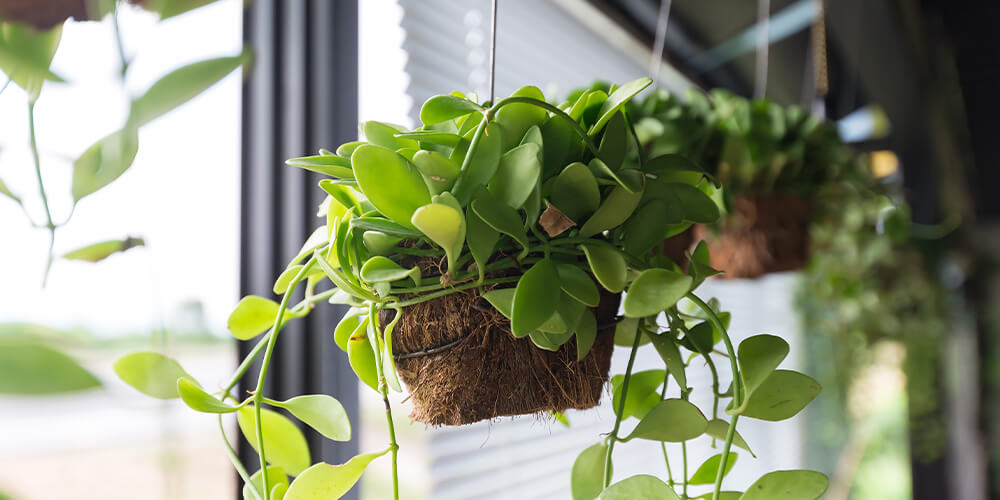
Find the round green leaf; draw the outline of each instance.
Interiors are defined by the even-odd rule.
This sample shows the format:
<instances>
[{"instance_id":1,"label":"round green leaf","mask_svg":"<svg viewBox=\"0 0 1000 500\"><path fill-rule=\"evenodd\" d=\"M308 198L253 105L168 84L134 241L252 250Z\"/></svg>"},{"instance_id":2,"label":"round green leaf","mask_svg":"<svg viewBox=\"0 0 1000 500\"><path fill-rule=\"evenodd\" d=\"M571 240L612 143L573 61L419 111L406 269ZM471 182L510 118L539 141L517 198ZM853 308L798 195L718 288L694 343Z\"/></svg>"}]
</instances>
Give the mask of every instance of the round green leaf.
<instances>
[{"instance_id":1,"label":"round green leaf","mask_svg":"<svg viewBox=\"0 0 1000 500\"><path fill-rule=\"evenodd\" d=\"M491 290L483 294L483 297L499 312L509 319L511 318L511 313L514 299L515 289L513 288L505 288Z\"/></svg>"},{"instance_id":2,"label":"round green leaf","mask_svg":"<svg viewBox=\"0 0 1000 500\"><path fill-rule=\"evenodd\" d=\"M376 231L367 231L362 234L362 239L367 250L373 255L387 255L394 252L395 248L404 238L392 236Z\"/></svg>"},{"instance_id":3,"label":"round green leaf","mask_svg":"<svg viewBox=\"0 0 1000 500\"><path fill-rule=\"evenodd\" d=\"M233 336L240 340L249 340L264 332L273 326L279 310L279 304L271 300L253 295L242 298L229 317L227 325Z\"/></svg>"},{"instance_id":4,"label":"round green leaf","mask_svg":"<svg viewBox=\"0 0 1000 500\"><path fill-rule=\"evenodd\" d=\"M590 351L596 339L597 331L597 325L595 315L589 310L585 310L576 328L577 358L578 361L583 360Z\"/></svg>"},{"instance_id":5,"label":"round green leaf","mask_svg":"<svg viewBox=\"0 0 1000 500\"><path fill-rule=\"evenodd\" d=\"M593 500L599 496L603 489L603 478L607 448L605 444L599 443L584 449L573 463L571 474L571 492L573 500Z\"/></svg>"},{"instance_id":6,"label":"round green leaf","mask_svg":"<svg viewBox=\"0 0 1000 500\"><path fill-rule=\"evenodd\" d=\"M584 271L575 265L561 263L556 265L560 285L563 291L578 301L591 307L597 307L600 300L600 296L596 285L591 277Z\"/></svg>"},{"instance_id":7,"label":"round green leaf","mask_svg":"<svg viewBox=\"0 0 1000 500\"><path fill-rule=\"evenodd\" d=\"M685 220L697 223L707 224L716 222L720 216L718 207L712 199L700 190L687 184L677 183L670 183L668 186L679 201L680 205L684 207L684 212Z\"/></svg>"},{"instance_id":8,"label":"round green leaf","mask_svg":"<svg viewBox=\"0 0 1000 500\"><path fill-rule=\"evenodd\" d=\"M692 439L699 436L705 432L708 423L701 411L694 405L687 401L680 399L667 399L654 406L641 420L627 439L632 439L636 438L656 441L675 442L680 442Z\"/></svg>"},{"instance_id":9,"label":"round green leaf","mask_svg":"<svg viewBox=\"0 0 1000 500\"><path fill-rule=\"evenodd\" d=\"M598 184L593 174L587 166L579 162L574 162L565 167L553 181L550 202L573 221L582 222L600 207L601 197Z\"/></svg>"},{"instance_id":10,"label":"round green leaf","mask_svg":"<svg viewBox=\"0 0 1000 500\"><path fill-rule=\"evenodd\" d=\"M511 237L521 245L526 251L529 245L526 233L521 220L516 211L506 204L486 195L473 201L471 207L484 222L495 230Z\"/></svg>"},{"instance_id":11,"label":"round green leaf","mask_svg":"<svg viewBox=\"0 0 1000 500\"><path fill-rule=\"evenodd\" d=\"M586 244L579 247L584 253L592 272L600 284L609 291L615 293L620 292L624 289L627 277L627 270L625 258L621 253L611 246L598 244Z\"/></svg>"},{"instance_id":12,"label":"round green leaf","mask_svg":"<svg viewBox=\"0 0 1000 500\"><path fill-rule=\"evenodd\" d=\"M442 203L431 203L420 208L414 213L411 220L412 224L420 230L432 241L444 249L447 256L449 272L457 272L455 265L465 243L466 231L466 222L461 209Z\"/></svg>"},{"instance_id":13,"label":"round green leaf","mask_svg":"<svg viewBox=\"0 0 1000 500\"><path fill-rule=\"evenodd\" d=\"M302 265L293 265L284 270L275 281L272 290L275 294L284 294L290 286L291 282L298 274L304 266ZM277 310L276 308L273 315L277 315Z\"/></svg>"},{"instance_id":14,"label":"round green leaf","mask_svg":"<svg viewBox=\"0 0 1000 500\"><path fill-rule=\"evenodd\" d=\"M739 500L743 494L742 492L732 491L721 491L718 500ZM707 494L702 495L695 497L699 500L714 500L712 492Z\"/></svg>"},{"instance_id":15,"label":"round green leaf","mask_svg":"<svg viewBox=\"0 0 1000 500\"><path fill-rule=\"evenodd\" d=\"M541 130L544 145L543 152L543 180L557 174L569 163L580 156L586 146L571 124L559 116L552 116L542 125Z\"/></svg>"},{"instance_id":16,"label":"round green leaf","mask_svg":"<svg viewBox=\"0 0 1000 500\"><path fill-rule=\"evenodd\" d=\"M419 148L418 143L414 140L403 138L397 138L395 135L406 131L403 127L396 125L375 121L368 121L361 124L361 128L365 137L370 144L380 146L394 151L406 148Z\"/></svg>"},{"instance_id":17,"label":"round green leaf","mask_svg":"<svg viewBox=\"0 0 1000 500\"><path fill-rule=\"evenodd\" d=\"M502 150L507 151L519 144L524 136L531 127L543 125L547 118L547 110L531 104L521 103L504 105L496 114L496 122L502 125L503 139ZM511 97L527 97L541 101L545 101L544 94L536 86L525 86L512 93Z\"/></svg>"},{"instance_id":18,"label":"round green leaf","mask_svg":"<svg viewBox=\"0 0 1000 500\"><path fill-rule=\"evenodd\" d=\"M177 380L177 392L185 404L189 407L197 411L207 413L216 413L223 414L238 411L238 408L224 402L204 391L197 383L190 379L185 377Z\"/></svg>"},{"instance_id":19,"label":"round green leaf","mask_svg":"<svg viewBox=\"0 0 1000 500\"><path fill-rule=\"evenodd\" d=\"M127 355L117 360L114 364L114 369L119 378L141 392L150 396L161 399L170 399L178 397L178 379L185 377L191 378L178 362L159 353L151 352L140 352Z\"/></svg>"},{"instance_id":20,"label":"round green leaf","mask_svg":"<svg viewBox=\"0 0 1000 500\"><path fill-rule=\"evenodd\" d=\"M624 302L624 312L627 317L638 318L654 315L675 304L688 293L692 282L691 277L681 273L664 269L654 268L643 271L628 290Z\"/></svg>"},{"instance_id":21,"label":"round green leaf","mask_svg":"<svg viewBox=\"0 0 1000 500\"><path fill-rule=\"evenodd\" d=\"M556 351L573 336L571 333L551 333L538 330L530 332L529 337L536 347L545 350L552 351Z\"/></svg>"},{"instance_id":22,"label":"round green leaf","mask_svg":"<svg viewBox=\"0 0 1000 500\"><path fill-rule=\"evenodd\" d=\"M623 240L625 252L635 256L642 256L664 240L665 230L673 221L676 215L671 213L665 201L658 199L653 199L639 208L624 224L623 228L624 232Z\"/></svg>"},{"instance_id":23,"label":"round green leaf","mask_svg":"<svg viewBox=\"0 0 1000 500\"><path fill-rule=\"evenodd\" d=\"M714 484L719 467L721 463L722 453L712 456L700 465L688 482L689 485ZM739 454L730 451L726 464L724 475L728 474L735 464Z\"/></svg>"},{"instance_id":24,"label":"round green leaf","mask_svg":"<svg viewBox=\"0 0 1000 500\"><path fill-rule=\"evenodd\" d=\"M665 379L665 372L661 370L649 370L633 373L630 378L629 388L622 413L622 419L633 417L642 418L661 401L659 390ZM621 407L621 393L624 375L616 375L611 378L612 390L612 407L616 415Z\"/></svg>"},{"instance_id":25,"label":"round green leaf","mask_svg":"<svg viewBox=\"0 0 1000 500\"><path fill-rule=\"evenodd\" d=\"M523 336L536 329L555 313L561 295L559 287L559 277L554 264L550 259L543 259L530 268L520 279L515 290L511 318L512 333L516 336Z\"/></svg>"},{"instance_id":26,"label":"round green leaf","mask_svg":"<svg viewBox=\"0 0 1000 500\"><path fill-rule=\"evenodd\" d=\"M367 330L369 321L367 317L361 322L349 340L347 351L350 365L360 380L370 387L374 390L378 391L378 382L375 357L370 343L367 337Z\"/></svg>"},{"instance_id":27,"label":"round green leaf","mask_svg":"<svg viewBox=\"0 0 1000 500\"><path fill-rule=\"evenodd\" d=\"M64 353L45 345L19 339L0 342L0 394L23 395L35 395L64 393L81 391L101 386L101 382L92 374Z\"/></svg>"},{"instance_id":28,"label":"round green leaf","mask_svg":"<svg viewBox=\"0 0 1000 500\"><path fill-rule=\"evenodd\" d=\"M539 157L541 149L539 145L532 143L526 143L512 149L502 156L497 170L489 184L489 190L494 197L515 209L522 207L540 180L541 170L541 165Z\"/></svg>"},{"instance_id":29,"label":"round green leaf","mask_svg":"<svg viewBox=\"0 0 1000 500\"><path fill-rule=\"evenodd\" d=\"M299 428L290 420L281 414L261 407L261 423L263 440L267 459L269 464L279 467L291 475L296 476L310 466L311 460L309 449L305 437ZM238 410L237 417L238 425L242 433L253 449L259 453L259 449L256 431L255 409L251 406L246 406Z\"/></svg>"},{"instance_id":30,"label":"round green leaf","mask_svg":"<svg viewBox=\"0 0 1000 500\"><path fill-rule=\"evenodd\" d=\"M713 438L725 441L728 431L729 423L719 419L712 419L709 423L705 433ZM732 444L747 451L756 458L756 456L742 437L737 430L734 435Z\"/></svg>"},{"instance_id":31,"label":"round green leaf","mask_svg":"<svg viewBox=\"0 0 1000 500\"><path fill-rule=\"evenodd\" d=\"M740 343L737 353L741 373L747 393L751 393L767 379L785 358L789 352L789 344L781 338L773 335L758 335L747 338Z\"/></svg>"},{"instance_id":32,"label":"round green leaf","mask_svg":"<svg viewBox=\"0 0 1000 500\"><path fill-rule=\"evenodd\" d=\"M776 370L750 394L743 411L741 415L771 421L780 421L794 416L819 394L821 390L820 384L813 379L803 374L788 370Z\"/></svg>"},{"instance_id":33,"label":"round green leaf","mask_svg":"<svg viewBox=\"0 0 1000 500\"><path fill-rule=\"evenodd\" d=\"M336 345L346 352L348 348L348 343L355 330L357 329L361 322L360 316L356 315L345 315L340 321L335 329L334 335Z\"/></svg>"},{"instance_id":34,"label":"round green leaf","mask_svg":"<svg viewBox=\"0 0 1000 500\"><path fill-rule=\"evenodd\" d=\"M502 153L503 128L498 122L492 122L483 127L477 128L473 140L475 147L471 147L464 159L459 176L450 192L460 201L462 206L466 206L472 199L474 194L491 180L497 171Z\"/></svg>"},{"instance_id":35,"label":"round green leaf","mask_svg":"<svg viewBox=\"0 0 1000 500\"><path fill-rule=\"evenodd\" d=\"M336 399L328 395L317 394L300 396L281 402L275 402L273 405L286 409L298 419L314 429L324 436L335 441L349 441L351 437L351 428L349 418L342 404Z\"/></svg>"},{"instance_id":36,"label":"round green leaf","mask_svg":"<svg viewBox=\"0 0 1000 500\"><path fill-rule=\"evenodd\" d=\"M651 475L635 475L610 486L600 495L600 500L679 500L680 498L668 485L661 480Z\"/></svg>"},{"instance_id":37,"label":"round green leaf","mask_svg":"<svg viewBox=\"0 0 1000 500\"><path fill-rule=\"evenodd\" d=\"M484 269L489 259L492 255L495 247L500 237L500 233L480 218L471 206L466 211L466 219L467 223L466 234L466 239L470 253L471 253L476 264L480 279L484 278Z\"/></svg>"},{"instance_id":38,"label":"round green leaf","mask_svg":"<svg viewBox=\"0 0 1000 500\"><path fill-rule=\"evenodd\" d=\"M465 98L449 95L438 95L432 97L425 102L420 111L420 121L426 125L431 125L450 120L478 111L482 110L481 106Z\"/></svg>"},{"instance_id":39,"label":"round green leaf","mask_svg":"<svg viewBox=\"0 0 1000 500\"><path fill-rule=\"evenodd\" d=\"M579 236L587 238L607 230L616 228L623 223L631 216L642 197L642 192L630 192L622 186L616 186L593 215L581 227Z\"/></svg>"},{"instance_id":40,"label":"round green leaf","mask_svg":"<svg viewBox=\"0 0 1000 500\"><path fill-rule=\"evenodd\" d=\"M439 153L431 151L421 150L414 153L412 160L414 165L420 172L423 176L424 180L432 194L437 194L451 189L460 173L460 166L447 157Z\"/></svg>"},{"instance_id":41,"label":"round green leaf","mask_svg":"<svg viewBox=\"0 0 1000 500\"><path fill-rule=\"evenodd\" d=\"M414 228L411 222L412 215L420 207L431 203L431 196L421 174L404 158L394 151L378 146L369 144L358 147L350 158L358 184L364 194L380 213L408 228Z\"/></svg>"},{"instance_id":42,"label":"round green leaf","mask_svg":"<svg viewBox=\"0 0 1000 500\"><path fill-rule=\"evenodd\" d=\"M361 145L366 143L363 141L351 141L342 144L337 148L335 154L342 157L349 158L352 156L354 150Z\"/></svg>"},{"instance_id":43,"label":"round green leaf","mask_svg":"<svg viewBox=\"0 0 1000 500\"><path fill-rule=\"evenodd\" d=\"M283 485L286 489L288 485L288 477L284 470L276 466L267 466L266 471L268 483L272 488L272 492ZM250 476L250 484L244 484L242 491L244 500L255 500L256 498L249 488L253 488L261 493L263 486L263 480L261 471L259 470Z\"/></svg>"},{"instance_id":44,"label":"round green leaf","mask_svg":"<svg viewBox=\"0 0 1000 500\"><path fill-rule=\"evenodd\" d=\"M363 280L369 283L388 282L400 280L408 278L415 278L415 281L419 282L419 269L415 267L407 270L388 258L383 256L374 256L367 260L361 268L360 275Z\"/></svg>"},{"instance_id":45,"label":"round green leaf","mask_svg":"<svg viewBox=\"0 0 1000 500\"><path fill-rule=\"evenodd\" d=\"M806 470L789 470L785 471L776 471L764 475L748 488L740 500L815 500L821 497L827 490L830 481L825 475L818 472Z\"/></svg>"},{"instance_id":46,"label":"round green leaf","mask_svg":"<svg viewBox=\"0 0 1000 500\"><path fill-rule=\"evenodd\" d=\"M389 450L377 453L357 455L344 464L340 465L331 465L324 463L315 464L299 474L285 493L284 500L333 500L341 497L349 491L357 482L371 461L385 454Z\"/></svg>"}]
</instances>

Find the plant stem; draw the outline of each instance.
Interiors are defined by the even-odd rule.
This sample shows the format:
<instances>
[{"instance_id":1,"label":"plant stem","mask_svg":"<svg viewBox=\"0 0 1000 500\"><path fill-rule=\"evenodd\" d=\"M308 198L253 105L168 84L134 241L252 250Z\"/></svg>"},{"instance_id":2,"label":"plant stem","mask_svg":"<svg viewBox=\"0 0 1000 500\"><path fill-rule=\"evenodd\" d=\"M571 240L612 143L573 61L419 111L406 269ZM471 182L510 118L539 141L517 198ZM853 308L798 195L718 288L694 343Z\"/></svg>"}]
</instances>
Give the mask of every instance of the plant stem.
<instances>
[{"instance_id":1,"label":"plant stem","mask_svg":"<svg viewBox=\"0 0 1000 500\"><path fill-rule=\"evenodd\" d=\"M432 293L420 296L413 299L403 301L386 303L386 306L394 309L400 309L457 292L481 286L480 283L472 282L451 288L445 289ZM518 281L521 277L517 276L512 276L510 277L497 278L493 283L506 283Z\"/></svg>"},{"instance_id":2,"label":"plant stem","mask_svg":"<svg viewBox=\"0 0 1000 500\"><path fill-rule=\"evenodd\" d=\"M733 414L727 433L725 442L723 448L719 468L717 472L713 493L712 500L720 500L722 482L725 474L728 457L735 434L737 421L740 416L737 414Z\"/></svg>"},{"instance_id":3,"label":"plant stem","mask_svg":"<svg viewBox=\"0 0 1000 500\"><path fill-rule=\"evenodd\" d=\"M379 382L379 392L381 393L384 405L390 442L392 468L393 496L394 500L399 500L398 468L397 459L399 446L396 438L390 403L388 397L388 386L385 375L385 368L383 361L381 342L382 330L380 326L378 315L378 307L375 303L369 307L369 324L374 331L375 337L372 347L375 351L376 370ZM395 314L402 314L398 310Z\"/></svg>"},{"instance_id":4,"label":"plant stem","mask_svg":"<svg viewBox=\"0 0 1000 500\"><path fill-rule=\"evenodd\" d=\"M605 489L610 485L611 479L612 456L615 443L618 439L618 435L627 396L628 387L637 351L640 343L641 333L637 331L635 337L630 353L623 381L621 395L618 409L613 429L610 434L608 447L605 458L604 477L603 483Z\"/></svg>"},{"instance_id":5,"label":"plant stem","mask_svg":"<svg viewBox=\"0 0 1000 500\"><path fill-rule=\"evenodd\" d=\"M668 484L672 489L674 486L674 482L673 477L665 442L660 441L660 443L668 476ZM663 387L661 391L661 400L664 400L667 392L670 374L669 370L666 370L664 380Z\"/></svg>"},{"instance_id":6,"label":"plant stem","mask_svg":"<svg viewBox=\"0 0 1000 500\"><path fill-rule=\"evenodd\" d=\"M222 420L222 415L218 415L218 427L228 455L232 463L238 474L247 486L257 500L263 500L260 493L252 483L249 475L229 441L226 435Z\"/></svg>"},{"instance_id":7,"label":"plant stem","mask_svg":"<svg viewBox=\"0 0 1000 500\"><path fill-rule=\"evenodd\" d=\"M505 105L517 103L530 104L544 109L559 117L571 125L577 133L584 141L590 151L596 156L598 155L598 149L589 135L575 120L562 110L555 106L544 101L528 97L520 97L514 96L503 99L491 107L487 113L485 121L492 120L497 111Z\"/></svg>"},{"instance_id":8,"label":"plant stem","mask_svg":"<svg viewBox=\"0 0 1000 500\"><path fill-rule=\"evenodd\" d=\"M120 76L124 79L128 69L129 63L125 54L124 49L123 41L120 30L118 15L119 11L118 6L118 2L114 2L115 6L112 18L112 22L117 49L121 64Z\"/></svg>"},{"instance_id":9,"label":"plant stem","mask_svg":"<svg viewBox=\"0 0 1000 500\"><path fill-rule=\"evenodd\" d=\"M301 281L315 263L315 258L311 258L299 271L292 280L282 299L271 331L267 337L267 343L259 374L258 381L254 394L254 409L257 446L260 462L260 467L265 500L270 500L270 488L266 471L267 465L261 418L261 404L263 400L263 392L267 374L277 337L284 323L284 318L291 296Z\"/></svg>"},{"instance_id":10,"label":"plant stem","mask_svg":"<svg viewBox=\"0 0 1000 500\"><path fill-rule=\"evenodd\" d=\"M688 496L687 494L689 477L688 472L688 462L687 457L686 440L681 443L682 448L683 470L682 469L683 476L682 495L682 499L687 500Z\"/></svg>"},{"instance_id":11,"label":"plant stem","mask_svg":"<svg viewBox=\"0 0 1000 500\"><path fill-rule=\"evenodd\" d=\"M49 232L49 241L46 264L43 276L42 287L46 285L48 276L54 259L54 252L53 254L56 227L53 221L40 166L40 159L38 151L35 127L34 114L35 98L29 98L28 103L29 132L30 146L36 177L43 206L46 218L46 227Z\"/></svg>"}]
</instances>

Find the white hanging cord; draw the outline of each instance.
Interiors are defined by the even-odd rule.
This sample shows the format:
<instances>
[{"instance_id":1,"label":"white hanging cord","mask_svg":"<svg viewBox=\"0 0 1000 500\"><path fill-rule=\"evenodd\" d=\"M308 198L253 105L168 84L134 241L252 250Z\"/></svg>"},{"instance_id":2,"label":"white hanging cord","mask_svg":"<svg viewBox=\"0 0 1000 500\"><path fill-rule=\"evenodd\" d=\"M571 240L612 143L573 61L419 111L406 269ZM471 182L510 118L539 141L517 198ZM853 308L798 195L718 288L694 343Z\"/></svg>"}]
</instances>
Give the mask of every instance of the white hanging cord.
<instances>
[{"instance_id":1,"label":"white hanging cord","mask_svg":"<svg viewBox=\"0 0 1000 500\"><path fill-rule=\"evenodd\" d=\"M658 81L662 67L666 33L672 0L661 0L655 36L654 44L649 67L649 76L653 81L653 88L658 87Z\"/></svg>"},{"instance_id":2,"label":"white hanging cord","mask_svg":"<svg viewBox=\"0 0 1000 500\"><path fill-rule=\"evenodd\" d=\"M496 57L497 18L498 0L492 0L491 19L491 33L490 56L490 68L489 77L490 81L489 92L489 101L492 106L495 96L495 79Z\"/></svg>"},{"instance_id":3,"label":"white hanging cord","mask_svg":"<svg viewBox=\"0 0 1000 500\"><path fill-rule=\"evenodd\" d=\"M757 46L756 53L756 62L754 91L753 96L757 99L765 97L767 84L769 41L770 5L770 0L758 0Z\"/></svg>"}]
</instances>

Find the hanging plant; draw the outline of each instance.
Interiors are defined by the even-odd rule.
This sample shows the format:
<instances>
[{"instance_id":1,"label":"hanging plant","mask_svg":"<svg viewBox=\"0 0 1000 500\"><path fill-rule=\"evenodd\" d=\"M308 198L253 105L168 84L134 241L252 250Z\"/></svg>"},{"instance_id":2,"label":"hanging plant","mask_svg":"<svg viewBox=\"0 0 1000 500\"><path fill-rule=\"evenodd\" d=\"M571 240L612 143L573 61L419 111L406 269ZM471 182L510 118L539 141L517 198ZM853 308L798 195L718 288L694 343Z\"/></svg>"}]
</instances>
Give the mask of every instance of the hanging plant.
<instances>
[{"instance_id":1,"label":"hanging plant","mask_svg":"<svg viewBox=\"0 0 1000 500\"><path fill-rule=\"evenodd\" d=\"M631 110L637 118L636 131L644 148L651 156L676 155L703 167L725 187L725 196L717 198L725 208L726 214L719 223L712 225L695 225L688 237L689 244L704 239L709 245L712 265L724 271L727 278L755 278L767 273L802 269L809 257L809 223L817 214L816 196L829 184L842 178L853 156L843 144L834 125L810 115L797 106L782 107L768 100L750 100L722 90L712 90L707 96L694 90L683 100L665 91L655 92Z\"/></svg>"},{"instance_id":2,"label":"hanging plant","mask_svg":"<svg viewBox=\"0 0 1000 500\"><path fill-rule=\"evenodd\" d=\"M614 340L631 346L627 371L611 379L616 420L604 441L584 450L574 464L571 485L574 498L679 499L674 490L714 484L713 499L741 494L721 491L721 481L737 459L732 446L751 449L735 429L739 416L778 421L795 415L820 391L819 384L801 373L776 369L789 350L783 339L767 335L751 337L735 348L726 330L728 315L693 293L712 270L704 244L686 257L687 272L659 249L662 241L693 222L712 223L719 211L707 192L715 189L704 175L656 158L646 161L623 106L651 82L645 78L617 87L589 92L562 106L550 105L536 87L525 87L499 102L481 104L458 93L433 97L421 109L422 128L412 131L376 121L362 124L364 138L318 155L289 160L288 164L331 176L319 185L329 196L319 210L327 223L316 230L273 285L281 303L257 296L244 297L230 317L230 331L242 341L262 335L223 391L209 395L173 360L151 353L130 354L116 363L117 374L137 389L155 397L179 397L196 411L237 414L242 433L259 454L262 473L252 475L234 458L247 498L296 500L338 497L350 489L371 461L387 453L392 455L394 492L399 493L395 466L398 449L388 392L410 389L414 419L433 425L458 425L504 416L591 408L598 404L607 379ZM285 401L269 400L263 390L277 337L286 321L306 315L321 301L351 306L333 333L359 379L381 395L385 404L390 445L382 451L357 456L343 465L312 464L301 433L289 419L265 406L282 408L332 440L349 440L352 430L341 405L328 395L304 395ZM614 446L636 439L684 443L701 437L723 440L722 453L705 462L692 477L633 476L611 484ZM761 477L741 498L816 499L826 490L826 477L811 471L779 471ZM691 402L685 369L697 357L713 368L713 407L704 412ZM664 360L665 369L633 374L636 351L651 344ZM243 400L232 393L237 381L262 357L257 389ZM734 383L724 393L714 365L720 356L728 364ZM666 384L671 377L681 389L679 398L666 398ZM621 428L630 417L639 420L629 433ZM625 162L629 154L639 154L639 162ZM303 290L302 300L292 303L296 290Z\"/></svg>"}]
</instances>

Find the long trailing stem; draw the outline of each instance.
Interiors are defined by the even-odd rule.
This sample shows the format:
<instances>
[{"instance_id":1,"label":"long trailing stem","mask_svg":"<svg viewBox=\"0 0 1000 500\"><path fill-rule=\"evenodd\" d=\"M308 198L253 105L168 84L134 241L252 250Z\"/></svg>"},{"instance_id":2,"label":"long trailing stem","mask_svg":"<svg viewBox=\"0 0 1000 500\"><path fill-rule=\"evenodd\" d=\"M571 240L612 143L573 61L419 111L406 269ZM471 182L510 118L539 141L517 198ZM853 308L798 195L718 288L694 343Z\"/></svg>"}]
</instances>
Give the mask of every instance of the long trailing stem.
<instances>
[{"instance_id":1,"label":"long trailing stem","mask_svg":"<svg viewBox=\"0 0 1000 500\"><path fill-rule=\"evenodd\" d=\"M708 317L713 326L720 331L729 356L733 378L732 386L733 396L733 407L738 410L742 407L743 399L742 381L740 376L735 349L724 325L709 305L692 293L688 293L687 298L700 308ZM712 499L719 500L723 478L725 474L729 454L735 434L739 413L733 413L724 444L715 482Z\"/></svg>"},{"instance_id":2,"label":"long trailing stem","mask_svg":"<svg viewBox=\"0 0 1000 500\"><path fill-rule=\"evenodd\" d=\"M302 267L292 280L282 299L271 331L267 337L267 342L256 388L253 395L254 399L255 431L261 471L266 471L267 465L261 418L261 405L263 401L263 391L270 362L276 343L277 337L285 321L285 315L291 296L299 284L315 263L315 257ZM265 500L270 500L270 486L268 482L267 474L262 472L261 476Z\"/></svg>"},{"instance_id":3,"label":"long trailing stem","mask_svg":"<svg viewBox=\"0 0 1000 500\"><path fill-rule=\"evenodd\" d=\"M584 141L590 151L596 156L598 155L598 149L593 140L583 128L571 117L563 110L555 106L544 101L528 97L511 96L501 100L491 107L487 113L486 117L486 121L491 120L500 108L506 105L518 103L533 105L544 109L559 117L572 126L577 133Z\"/></svg>"},{"instance_id":4,"label":"long trailing stem","mask_svg":"<svg viewBox=\"0 0 1000 500\"><path fill-rule=\"evenodd\" d=\"M264 500L256 487L252 484L249 473L243 465L228 439L226 435L222 420L222 415L218 415L218 425L221 437L224 443L227 454L238 474L252 493L256 500Z\"/></svg>"},{"instance_id":5,"label":"long trailing stem","mask_svg":"<svg viewBox=\"0 0 1000 500\"><path fill-rule=\"evenodd\" d=\"M675 485L665 442L660 441L660 444L667 471L668 479L668 484L672 489ZM670 374L669 370L666 370L665 373L663 385L660 396L663 401L666 396Z\"/></svg>"},{"instance_id":6,"label":"long trailing stem","mask_svg":"<svg viewBox=\"0 0 1000 500\"><path fill-rule=\"evenodd\" d=\"M37 143L34 116L34 108L36 100L34 97L29 97L28 104L29 132L30 146L38 187L46 218L46 227L49 233L49 242L45 270L44 270L42 286L45 286L54 258L54 247L56 227L53 220L41 171L40 160Z\"/></svg>"},{"instance_id":7,"label":"long trailing stem","mask_svg":"<svg viewBox=\"0 0 1000 500\"><path fill-rule=\"evenodd\" d=\"M630 353L623 381L618 411L617 411L614 425L609 437L609 441L606 453L605 460L603 484L605 489L609 486L611 481L612 458L614 446L618 438L618 434L626 401L628 388L636 355L641 339L641 332L637 331L635 337Z\"/></svg>"},{"instance_id":8,"label":"long trailing stem","mask_svg":"<svg viewBox=\"0 0 1000 500\"><path fill-rule=\"evenodd\" d=\"M396 438L391 407L388 397L388 387L383 360L381 343L384 342L378 316L378 307L375 303L369 307L369 324L374 331L375 337L371 343L372 347L375 351L376 370L379 383L379 389L384 405L390 442L392 475L393 496L394 500L399 500L398 462L397 462L399 445ZM395 314L402 314L401 311L395 311Z\"/></svg>"}]
</instances>

